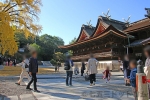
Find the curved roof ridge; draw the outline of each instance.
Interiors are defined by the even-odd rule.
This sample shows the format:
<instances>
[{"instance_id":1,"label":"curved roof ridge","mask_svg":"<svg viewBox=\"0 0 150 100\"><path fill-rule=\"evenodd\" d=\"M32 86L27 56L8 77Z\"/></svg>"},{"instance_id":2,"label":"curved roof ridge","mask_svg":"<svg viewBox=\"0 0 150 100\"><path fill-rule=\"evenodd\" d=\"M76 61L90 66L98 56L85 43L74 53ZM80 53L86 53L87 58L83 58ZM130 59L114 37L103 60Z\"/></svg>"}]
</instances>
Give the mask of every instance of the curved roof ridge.
<instances>
[{"instance_id":1,"label":"curved roof ridge","mask_svg":"<svg viewBox=\"0 0 150 100\"><path fill-rule=\"evenodd\" d=\"M110 18L109 22L110 21L117 22L121 24L125 24L125 22L113 19ZM103 16L99 16L98 18L103 18L108 20L108 18Z\"/></svg>"},{"instance_id":2,"label":"curved roof ridge","mask_svg":"<svg viewBox=\"0 0 150 100\"><path fill-rule=\"evenodd\" d=\"M143 18L143 19L130 23L130 25L132 25L145 21L150 19L148 18Z\"/></svg>"},{"instance_id":3,"label":"curved roof ridge","mask_svg":"<svg viewBox=\"0 0 150 100\"><path fill-rule=\"evenodd\" d=\"M68 48L68 47L80 44L90 41L96 40L97 39L103 37L109 33L109 31L113 31L114 33L115 34L125 38L127 37L126 34L120 31L111 25L108 25L110 26L101 33L103 34L101 34L96 37L91 37L88 39L87 39L84 41L75 42L74 44L62 46L58 46L61 48L61 47Z\"/></svg>"}]
</instances>

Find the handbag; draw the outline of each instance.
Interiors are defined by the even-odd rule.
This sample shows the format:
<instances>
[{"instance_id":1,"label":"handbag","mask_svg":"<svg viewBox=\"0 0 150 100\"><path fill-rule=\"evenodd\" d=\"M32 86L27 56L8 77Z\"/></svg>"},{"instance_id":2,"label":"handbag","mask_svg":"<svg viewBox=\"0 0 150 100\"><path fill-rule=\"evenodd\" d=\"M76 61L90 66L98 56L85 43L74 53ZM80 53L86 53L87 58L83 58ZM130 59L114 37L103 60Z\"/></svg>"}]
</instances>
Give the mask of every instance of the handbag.
<instances>
[{"instance_id":1,"label":"handbag","mask_svg":"<svg viewBox=\"0 0 150 100\"><path fill-rule=\"evenodd\" d=\"M88 74L87 72L85 76L85 81L89 81L90 79L89 75Z\"/></svg>"},{"instance_id":2,"label":"handbag","mask_svg":"<svg viewBox=\"0 0 150 100\"><path fill-rule=\"evenodd\" d=\"M29 67L25 62L25 68L29 68Z\"/></svg>"}]
</instances>

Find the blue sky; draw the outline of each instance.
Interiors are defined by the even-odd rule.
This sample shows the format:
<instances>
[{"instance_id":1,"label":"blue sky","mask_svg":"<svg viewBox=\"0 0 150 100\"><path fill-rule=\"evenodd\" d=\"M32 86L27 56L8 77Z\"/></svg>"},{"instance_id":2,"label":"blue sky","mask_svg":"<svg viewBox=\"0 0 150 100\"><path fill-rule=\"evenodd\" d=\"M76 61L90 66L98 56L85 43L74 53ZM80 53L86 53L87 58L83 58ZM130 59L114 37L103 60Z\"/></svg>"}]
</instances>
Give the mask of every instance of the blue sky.
<instances>
[{"instance_id":1,"label":"blue sky","mask_svg":"<svg viewBox=\"0 0 150 100\"><path fill-rule=\"evenodd\" d=\"M110 10L110 14L112 19L116 19L122 21L123 21L122 17L123 18L127 19L130 14L131 16L130 22L136 21L140 19L144 18L144 14L146 14L146 12L144 9L145 7L149 7L150 9L150 0L42 0L43 5L41 8L41 12L39 16L40 18L39 24L41 24L43 28L42 33L39 35L46 34L47 34L60 37L64 40L65 44L68 44L74 37L78 37L82 24L86 24L90 19L93 26L96 26L98 16L102 15L102 12L106 13L108 10L109 8Z\"/></svg>"}]
</instances>

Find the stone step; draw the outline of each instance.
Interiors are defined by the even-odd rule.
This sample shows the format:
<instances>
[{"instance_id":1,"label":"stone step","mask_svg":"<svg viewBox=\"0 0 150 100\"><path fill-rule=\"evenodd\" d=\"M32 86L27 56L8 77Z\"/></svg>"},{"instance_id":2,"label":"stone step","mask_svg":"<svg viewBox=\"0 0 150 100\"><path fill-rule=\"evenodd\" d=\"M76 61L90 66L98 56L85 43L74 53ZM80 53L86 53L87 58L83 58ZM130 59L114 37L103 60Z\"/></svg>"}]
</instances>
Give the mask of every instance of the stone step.
<instances>
[{"instance_id":1,"label":"stone step","mask_svg":"<svg viewBox=\"0 0 150 100\"><path fill-rule=\"evenodd\" d=\"M6 96L8 97L4 97L4 100L18 100L18 96Z\"/></svg>"},{"instance_id":2,"label":"stone step","mask_svg":"<svg viewBox=\"0 0 150 100\"><path fill-rule=\"evenodd\" d=\"M35 100L35 99L32 94L22 94L24 95L20 95L21 100Z\"/></svg>"}]
</instances>

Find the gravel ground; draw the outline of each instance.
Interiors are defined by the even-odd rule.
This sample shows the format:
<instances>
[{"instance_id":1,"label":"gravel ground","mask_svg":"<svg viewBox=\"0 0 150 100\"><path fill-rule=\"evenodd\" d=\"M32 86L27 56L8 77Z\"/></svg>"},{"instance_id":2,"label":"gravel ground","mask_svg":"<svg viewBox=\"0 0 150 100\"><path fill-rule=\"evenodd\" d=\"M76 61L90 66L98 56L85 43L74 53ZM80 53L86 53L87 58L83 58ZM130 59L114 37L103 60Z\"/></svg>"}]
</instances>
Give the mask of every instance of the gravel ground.
<instances>
[{"instance_id":1,"label":"gravel ground","mask_svg":"<svg viewBox=\"0 0 150 100\"><path fill-rule=\"evenodd\" d=\"M31 94L32 92L31 91L27 91L26 89L26 85L22 82L20 86L18 86L14 83L18 81L18 78L14 77L16 78L4 77L0 77L0 95L5 96L11 96L18 95L18 96L22 94Z\"/></svg>"}]
</instances>

